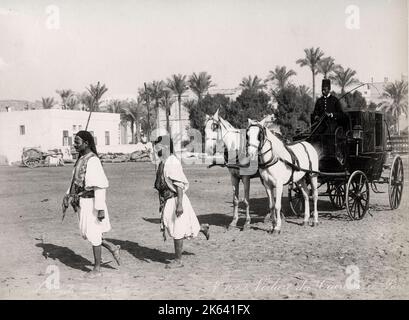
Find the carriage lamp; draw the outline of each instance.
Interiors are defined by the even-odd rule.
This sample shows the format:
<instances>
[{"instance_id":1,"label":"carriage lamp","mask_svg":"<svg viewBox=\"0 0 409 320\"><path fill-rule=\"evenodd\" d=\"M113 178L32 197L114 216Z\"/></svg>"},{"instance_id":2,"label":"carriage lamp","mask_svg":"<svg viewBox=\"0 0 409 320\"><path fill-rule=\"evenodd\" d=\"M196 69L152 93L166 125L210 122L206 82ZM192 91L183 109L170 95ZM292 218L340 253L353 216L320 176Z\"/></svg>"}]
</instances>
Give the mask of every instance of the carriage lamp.
<instances>
[{"instance_id":1,"label":"carriage lamp","mask_svg":"<svg viewBox=\"0 0 409 320\"><path fill-rule=\"evenodd\" d=\"M359 154L359 141L362 141L363 137L363 129L361 125L355 125L353 128L353 138L355 139L356 143L356 156L360 155Z\"/></svg>"},{"instance_id":2,"label":"carriage lamp","mask_svg":"<svg viewBox=\"0 0 409 320\"><path fill-rule=\"evenodd\" d=\"M363 129L361 125L355 125L353 128L353 138L356 139L362 139L363 137Z\"/></svg>"}]
</instances>

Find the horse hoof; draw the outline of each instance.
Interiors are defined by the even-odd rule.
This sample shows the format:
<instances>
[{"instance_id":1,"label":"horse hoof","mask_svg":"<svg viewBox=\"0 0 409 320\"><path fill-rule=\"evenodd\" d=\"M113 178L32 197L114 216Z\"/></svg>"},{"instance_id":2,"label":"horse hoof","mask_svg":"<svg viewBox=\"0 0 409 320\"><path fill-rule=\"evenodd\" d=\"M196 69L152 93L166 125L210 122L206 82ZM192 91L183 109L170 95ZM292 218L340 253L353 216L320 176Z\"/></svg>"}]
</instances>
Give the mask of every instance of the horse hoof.
<instances>
[{"instance_id":1,"label":"horse hoof","mask_svg":"<svg viewBox=\"0 0 409 320\"><path fill-rule=\"evenodd\" d=\"M318 222L313 222L311 226L314 227L318 226Z\"/></svg>"},{"instance_id":2,"label":"horse hoof","mask_svg":"<svg viewBox=\"0 0 409 320\"><path fill-rule=\"evenodd\" d=\"M235 225L229 224L231 225L228 225L226 229L229 231L233 230L237 228L237 226Z\"/></svg>"},{"instance_id":3,"label":"horse hoof","mask_svg":"<svg viewBox=\"0 0 409 320\"><path fill-rule=\"evenodd\" d=\"M250 225L251 224L247 223L243 225L243 231L248 230L250 229Z\"/></svg>"},{"instance_id":4,"label":"horse hoof","mask_svg":"<svg viewBox=\"0 0 409 320\"><path fill-rule=\"evenodd\" d=\"M308 221L303 221L301 224L301 226L308 226Z\"/></svg>"}]
</instances>

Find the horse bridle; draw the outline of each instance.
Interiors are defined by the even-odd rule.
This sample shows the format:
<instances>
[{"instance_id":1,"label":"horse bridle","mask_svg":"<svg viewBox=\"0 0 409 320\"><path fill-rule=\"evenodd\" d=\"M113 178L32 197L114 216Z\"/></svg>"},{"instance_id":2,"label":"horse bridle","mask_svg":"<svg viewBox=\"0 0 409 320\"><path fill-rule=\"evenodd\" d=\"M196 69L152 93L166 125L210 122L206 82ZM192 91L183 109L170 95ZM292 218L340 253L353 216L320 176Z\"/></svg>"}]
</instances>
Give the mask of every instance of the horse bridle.
<instances>
[{"instance_id":1,"label":"horse bridle","mask_svg":"<svg viewBox=\"0 0 409 320\"><path fill-rule=\"evenodd\" d=\"M257 124L250 124L247 129L246 132L246 140L247 138L246 146L246 150L248 150L248 146L252 146L258 149L259 166L263 168L270 166L278 162L278 158L274 156L273 152L272 155L271 159L263 163L260 158L269 152L273 149L272 143L270 140L266 139L266 127L265 127L260 124L256 123ZM257 145L250 143L248 137L248 133L247 133L250 128L251 127L258 127L260 131L258 135L259 144ZM266 151L262 152L262 150L267 141L270 143L270 148Z\"/></svg>"}]
</instances>

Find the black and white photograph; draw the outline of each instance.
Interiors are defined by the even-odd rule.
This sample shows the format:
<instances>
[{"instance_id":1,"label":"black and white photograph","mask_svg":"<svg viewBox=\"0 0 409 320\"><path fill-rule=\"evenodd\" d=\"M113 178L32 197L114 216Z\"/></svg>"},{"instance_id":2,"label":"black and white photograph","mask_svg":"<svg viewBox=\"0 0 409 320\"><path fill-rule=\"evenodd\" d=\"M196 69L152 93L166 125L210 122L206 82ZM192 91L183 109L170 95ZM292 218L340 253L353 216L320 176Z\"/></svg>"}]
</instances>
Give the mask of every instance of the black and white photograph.
<instances>
[{"instance_id":1,"label":"black and white photograph","mask_svg":"<svg viewBox=\"0 0 409 320\"><path fill-rule=\"evenodd\" d=\"M139 300L164 302L154 310L157 317L211 315L252 315L250 305L233 302L257 300L409 300L409 253L408 146L408 24L409 8L407 0L234 0L68 0L0 0L0 300ZM197 308L173 304L175 300L215 301ZM219 300L231 303L216 306Z\"/></svg>"}]
</instances>

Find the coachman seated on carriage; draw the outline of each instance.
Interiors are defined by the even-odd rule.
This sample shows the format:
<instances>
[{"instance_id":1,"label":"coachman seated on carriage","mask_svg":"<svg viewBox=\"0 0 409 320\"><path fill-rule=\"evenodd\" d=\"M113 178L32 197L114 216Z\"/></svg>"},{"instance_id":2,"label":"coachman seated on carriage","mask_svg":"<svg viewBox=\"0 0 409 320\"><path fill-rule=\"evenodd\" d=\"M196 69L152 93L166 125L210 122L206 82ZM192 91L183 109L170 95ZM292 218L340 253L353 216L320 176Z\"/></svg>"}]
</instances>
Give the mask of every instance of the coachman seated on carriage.
<instances>
[{"instance_id":1,"label":"coachman seated on carriage","mask_svg":"<svg viewBox=\"0 0 409 320\"><path fill-rule=\"evenodd\" d=\"M331 87L330 79L323 79L322 84L322 96L317 101L313 112L311 116L311 136L309 140L316 146L319 148L322 154L327 155L335 156L341 164L343 164L345 152L344 147L344 143L336 143L345 139L345 135L348 125L347 115L343 111L339 99L330 93Z\"/></svg>"}]
</instances>

